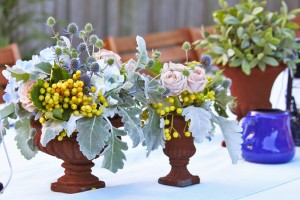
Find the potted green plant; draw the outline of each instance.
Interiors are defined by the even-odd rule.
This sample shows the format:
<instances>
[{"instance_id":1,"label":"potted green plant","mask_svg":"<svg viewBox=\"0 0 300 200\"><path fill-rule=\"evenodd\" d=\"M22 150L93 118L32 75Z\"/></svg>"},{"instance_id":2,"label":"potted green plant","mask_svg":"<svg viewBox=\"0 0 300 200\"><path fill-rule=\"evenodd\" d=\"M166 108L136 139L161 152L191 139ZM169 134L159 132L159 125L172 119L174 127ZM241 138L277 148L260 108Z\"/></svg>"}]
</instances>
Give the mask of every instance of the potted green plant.
<instances>
[{"instance_id":1,"label":"potted green plant","mask_svg":"<svg viewBox=\"0 0 300 200\"><path fill-rule=\"evenodd\" d=\"M290 21L300 12L300 9L296 9L289 12L285 2L283 1L279 12L275 12L267 11L265 7L268 1L242 0L232 8L225 0L219 0L221 9L213 12L213 17L216 24L212 33L203 33L203 39L198 40L196 48L206 48L206 54L211 55L214 63L224 69L224 74L232 79L231 94L237 98L237 104L233 111L239 120L246 115L249 110L260 108L271 108L271 104L269 100L271 90L273 83L278 75L288 66L293 71L296 67L296 62L298 57L297 52L299 45L295 41L295 35L294 30L299 29L299 25Z\"/></svg>"}]
</instances>

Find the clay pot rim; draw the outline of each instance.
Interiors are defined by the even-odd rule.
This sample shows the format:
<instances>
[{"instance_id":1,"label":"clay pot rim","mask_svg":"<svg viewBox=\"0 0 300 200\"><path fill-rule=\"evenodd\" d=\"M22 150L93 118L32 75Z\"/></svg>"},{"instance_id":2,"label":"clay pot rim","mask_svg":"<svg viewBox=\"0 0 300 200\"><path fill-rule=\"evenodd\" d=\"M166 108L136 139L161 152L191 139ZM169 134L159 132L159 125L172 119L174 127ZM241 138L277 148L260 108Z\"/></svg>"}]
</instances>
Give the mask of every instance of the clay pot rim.
<instances>
[{"instance_id":1,"label":"clay pot rim","mask_svg":"<svg viewBox=\"0 0 300 200\"><path fill-rule=\"evenodd\" d=\"M284 111L279 109L256 109L251 111L250 110L249 115L253 116L254 115L271 115L269 114L276 115L287 115L289 114L288 111Z\"/></svg>"}]
</instances>

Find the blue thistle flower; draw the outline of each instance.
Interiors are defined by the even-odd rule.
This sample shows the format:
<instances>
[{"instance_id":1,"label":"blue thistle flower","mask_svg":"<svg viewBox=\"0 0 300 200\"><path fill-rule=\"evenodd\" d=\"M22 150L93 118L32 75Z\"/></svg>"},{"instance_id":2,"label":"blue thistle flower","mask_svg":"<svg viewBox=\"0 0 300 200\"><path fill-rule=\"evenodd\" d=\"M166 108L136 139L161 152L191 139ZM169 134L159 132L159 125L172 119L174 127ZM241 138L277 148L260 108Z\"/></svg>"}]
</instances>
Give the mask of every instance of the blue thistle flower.
<instances>
[{"instance_id":1,"label":"blue thistle flower","mask_svg":"<svg viewBox=\"0 0 300 200\"><path fill-rule=\"evenodd\" d=\"M100 67L98 63L97 62L93 62L90 66L90 71L92 71L94 73L98 73L100 71Z\"/></svg>"},{"instance_id":2,"label":"blue thistle flower","mask_svg":"<svg viewBox=\"0 0 300 200\"><path fill-rule=\"evenodd\" d=\"M211 65L211 57L209 55L205 55L200 58L200 62L203 66L207 66Z\"/></svg>"},{"instance_id":3,"label":"blue thistle flower","mask_svg":"<svg viewBox=\"0 0 300 200\"><path fill-rule=\"evenodd\" d=\"M79 69L79 65L80 65L79 61L75 58L71 58L73 59L70 59L69 65L69 69L70 73L72 73Z\"/></svg>"},{"instance_id":4,"label":"blue thistle flower","mask_svg":"<svg viewBox=\"0 0 300 200\"><path fill-rule=\"evenodd\" d=\"M93 57L91 56L87 58L87 62L90 63L96 62L96 59Z\"/></svg>"},{"instance_id":5,"label":"blue thistle flower","mask_svg":"<svg viewBox=\"0 0 300 200\"><path fill-rule=\"evenodd\" d=\"M83 81L85 87L90 87L91 83L91 81L90 77L86 74L81 74L80 79L82 81Z\"/></svg>"},{"instance_id":6,"label":"blue thistle flower","mask_svg":"<svg viewBox=\"0 0 300 200\"><path fill-rule=\"evenodd\" d=\"M97 35L94 34L89 37L89 42L94 45L96 44L96 43L99 39Z\"/></svg>"},{"instance_id":7,"label":"blue thistle flower","mask_svg":"<svg viewBox=\"0 0 300 200\"><path fill-rule=\"evenodd\" d=\"M79 29L76 23L70 23L67 28L67 33L70 35L74 35L78 33Z\"/></svg>"},{"instance_id":8,"label":"blue thistle flower","mask_svg":"<svg viewBox=\"0 0 300 200\"><path fill-rule=\"evenodd\" d=\"M77 51L80 53L87 51L87 45L86 44L82 42L83 43L80 43L77 47Z\"/></svg>"}]
</instances>

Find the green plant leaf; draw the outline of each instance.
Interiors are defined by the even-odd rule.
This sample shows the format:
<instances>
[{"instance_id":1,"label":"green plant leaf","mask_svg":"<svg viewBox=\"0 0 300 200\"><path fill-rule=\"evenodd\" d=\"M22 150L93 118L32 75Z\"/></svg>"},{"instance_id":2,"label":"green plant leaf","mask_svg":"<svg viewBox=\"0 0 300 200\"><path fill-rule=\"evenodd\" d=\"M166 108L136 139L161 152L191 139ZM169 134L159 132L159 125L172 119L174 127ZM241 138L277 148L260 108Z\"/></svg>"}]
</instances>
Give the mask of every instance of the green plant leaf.
<instances>
[{"instance_id":1,"label":"green plant leaf","mask_svg":"<svg viewBox=\"0 0 300 200\"><path fill-rule=\"evenodd\" d=\"M146 43L144 39L142 37L138 36L136 37L137 47L138 53L136 53L136 57L138 58L137 65L137 67L141 68L145 68L145 66L149 61L148 53L146 47Z\"/></svg>"},{"instance_id":2,"label":"green plant leaf","mask_svg":"<svg viewBox=\"0 0 300 200\"><path fill-rule=\"evenodd\" d=\"M8 67L7 69L10 73L12 77L16 78L17 83L19 81L27 82L29 80L30 74L25 72L22 70L10 68Z\"/></svg>"},{"instance_id":3,"label":"green plant leaf","mask_svg":"<svg viewBox=\"0 0 300 200\"><path fill-rule=\"evenodd\" d=\"M236 17L229 15L224 18L224 22L231 25L235 25L240 24L240 22Z\"/></svg>"},{"instance_id":4,"label":"green plant leaf","mask_svg":"<svg viewBox=\"0 0 300 200\"><path fill-rule=\"evenodd\" d=\"M244 24L248 23L255 19L255 16L247 14L246 13L241 23Z\"/></svg>"},{"instance_id":5,"label":"green plant leaf","mask_svg":"<svg viewBox=\"0 0 300 200\"><path fill-rule=\"evenodd\" d=\"M64 69L63 69L58 65L55 63L51 70L50 82L52 83L56 83L61 80L66 80L70 78L71 78L71 77L68 71Z\"/></svg>"},{"instance_id":6,"label":"green plant leaf","mask_svg":"<svg viewBox=\"0 0 300 200\"><path fill-rule=\"evenodd\" d=\"M239 27L237 30L237 35L239 38L240 39L241 39L244 33L244 28L243 27Z\"/></svg>"},{"instance_id":7,"label":"green plant leaf","mask_svg":"<svg viewBox=\"0 0 300 200\"><path fill-rule=\"evenodd\" d=\"M11 103L5 106L5 107L0 110L0 119L3 119L7 117L15 112L15 107L14 103Z\"/></svg>"},{"instance_id":8,"label":"green plant leaf","mask_svg":"<svg viewBox=\"0 0 300 200\"><path fill-rule=\"evenodd\" d=\"M188 107L183 109L182 115L184 116L186 121L190 120L190 122L189 131L192 132L193 138L194 136L195 141L199 143L203 141L206 136L208 136L212 129L212 126L210 121L212 118L211 114L207 111L205 109L198 107L190 106Z\"/></svg>"},{"instance_id":9,"label":"green plant leaf","mask_svg":"<svg viewBox=\"0 0 300 200\"><path fill-rule=\"evenodd\" d=\"M107 143L108 145L105 149L103 153L104 157L102 164L102 167L107 169L115 173L120 169L122 169L124 165L124 160L126 160L126 157L123 151L129 150L128 149L127 143L121 140L119 136L124 136L127 134L123 131L114 127L111 131L111 136L108 141Z\"/></svg>"},{"instance_id":10,"label":"green plant leaf","mask_svg":"<svg viewBox=\"0 0 300 200\"><path fill-rule=\"evenodd\" d=\"M55 138L55 137L59 135L59 134L62 130L66 129L66 125L67 123L63 121L53 120L49 120L45 122L42 127L42 133L40 142L42 146L46 146L48 142Z\"/></svg>"},{"instance_id":11,"label":"green plant leaf","mask_svg":"<svg viewBox=\"0 0 300 200\"><path fill-rule=\"evenodd\" d=\"M76 129L78 130L77 139L78 142L80 147L80 151L90 160L94 159L97 155L99 155L101 151L105 146L111 135L109 131L109 123L100 116L98 117L94 116L91 118L82 118L78 120L77 119L77 124Z\"/></svg>"},{"instance_id":12,"label":"green plant leaf","mask_svg":"<svg viewBox=\"0 0 300 200\"><path fill-rule=\"evenodd\" d=\"M229 63L229 66L232 67L238 67L242 65L243 59L244 58L238 58L236 59L235 59Z\"/></svg>"},{"instance_id":13,"label":"green plant leaf","mask_svg":"<svg viewBox=\"0 0 300 200\"><path fill-rule=\"evenodd\" d=\"M249 25L248 32L251 37L253 35L255 31L255 27L254 23L252 23Z\"/></svg>"},{"instance_id":14,"label":"green plant leaf","mask_svg":"<svg viewBox=\"0 0 300 200\"><path fill-rule=\"evenodd\" d=\"M252 14L253 15L257 15L263 12L264 8L262 7L257 7L253 9Z\"/></svg>"},{"instance_id":15,"label":"green plant leaf","mask_svg":"<svg viewBox=\"0 0 300 200\"><path fill-rule=\"evenodd\" d=\"M67 123L66 129L67 133L67 136L70 137L76 129L77 124L77 120L83 117L82 115L77 116L71 115Z\"/></svg>"},{"instance_id":16,"label":"green plant leaf","mask_svg":"<svg viewBox=\"0 0 300 200\"><path fill-rule=\"evenodd\" d=\"M263 61L268 64L272 66L278 66L279 64L279 62L275 59L271 57L266 56L268 57L264 57Z\"/></svg>"},{"instance_id":17,"label":"green plant leaf","mask_svg":"<svg viewBox=\"0 0 300 200\"><path fill-rule=\"evenodd\" d=\"M148 112L149 117L145 125L142 130L144 135L146 147L147 147L147 157L150 153L150 152L156 149L160 146L164 147L164 139L163 141L164 136L163 127L160 127L160 121L161 117L157 114L156 110L150 107L149 108L149 114Z\"/></svg>"},{"instance_id":18,"label":"green plant leaf","mask_svg":"<svg viewBox=\"0 0 300 200\"><path fill-rule=\"evenodd\" d=\"M255 59L251 60L251 63L250 61L249 66L251 69L257 66L259 61L256 57Z\"/></svg>"},{"instance_id":19,"label":"green plant leaf","mask_svg":"<svg viewBox=\"0 0 300 200\"><path fill-rule=\"evenodd\" d=\"M259 67L261 71L265 71L266 67L266 63L262 61L261 60L258 64L258 68Z\"/></svg>"},{"instance_id":20,"label":"green plant leaf","mask_svg":"<svg viewBox=\"0 0 300 200\"><path fill-rule=\"evenodd\" d=\"M140 128L141 121L139 117L139 116L142 112L142 110L141 109L136 107L132 108L127 108L119 107L118 105L118 115L123 119L121 119L124 124L124 131L126 132L133 142L133 147L135 147L142 142L143 138L143 132L141 126Z\"/></svg>"},{"instance_id":21,"label":"green plant leaf","mask_svg":"<svg viewBox=\"0 0 300 200\"><path fill-rule=\"evenodd\" d=\"M249 63L244 59L242 62L242 70L246 75L250 75L251 71L251 69Z\"/></svg>"},{"instance_id":22,"label":"green plant leaf","mask_svg":"<svg viewBox=\"0 0 300 200\"><path fill-rule=\"evenodd\" d=\"M17 146L21 153L27 160L31 159L35 156L37 152L37 148L36 147L33 143L33 137L31 136L35 135L35 129L31 129L29 119L24 119L23 122L18 121L19 125L17 126L15 140L17 142Z\"/></svg>"},{"instance_id":23,"label":"green plant leaf","mask_svg":"<svg viewBox=\"0 0 300 200\"><path fill-rule=\"evenodd\" d=\"M44 106L43 106L41 101L39 100L40 90L42 87L43 89L44 81L45 80L38 79L37 82L38 83L34 86L33 87L31 91L30 92L30 100L33 102L34 106L41 110L44 109Z\"/></svg>"},{"instance_id":24,"label":"green plant leaf","mask_svg":"<svg viewBox=\"0 0 300 200\"><path fill-rule=\"evenodd\" d=\"M214 118L212 118L215 123L218 124L222 131L222 133L226 143L227 149L231 158L233 164L234 163L235 164L239 160L241 153L241 147L242 141L241 136L242 136L241 132L244 130L238 125L238 122L234 120L229 120L225 118L220 116L215 116L212 112L213 117Z\"/></svg>"},{"instance_id":25,"label":"green plant leaf","mask_svg":"<svg viewBox=\"0 0 300 200\"><path fill-rule=\"evenodd\" d=\"M52 66L51 65L51 64L46 62L42 62L40 63L35 65L35 67L39 69L43 72L50 75Z\"/></svg>"},{"instance_id":26,"label":"green plant leaf","mask_svg":"<svg viewBox=\"0 0 300 200\"><path fill-rule=\"evenodd\" d=\"M159 75L160 72L163 67L163 65L160 61L156 60L153 65L152 67L148 67L148 66L145 68L155 76Z\"/></svg>"}]
</instances>

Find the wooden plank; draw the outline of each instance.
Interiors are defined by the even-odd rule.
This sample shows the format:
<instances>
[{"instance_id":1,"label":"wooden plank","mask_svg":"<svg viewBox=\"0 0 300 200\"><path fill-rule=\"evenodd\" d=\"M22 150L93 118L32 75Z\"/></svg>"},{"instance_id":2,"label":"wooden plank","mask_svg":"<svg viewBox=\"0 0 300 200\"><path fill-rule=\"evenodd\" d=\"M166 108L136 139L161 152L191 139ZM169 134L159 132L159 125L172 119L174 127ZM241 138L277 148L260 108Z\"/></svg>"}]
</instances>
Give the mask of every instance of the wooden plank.
<instances>
[{"instance_id":1,"label":"wooden plank","mask_svg":"<svg viewBox=\"0 0 300 200\"><path fill-rule=\"evenodd\" d=\"M20 55L18 47L18 45L14 43L15 44L8 45L7 47L0 49L0 66L7 65L11 66L15 64L16 60L20 59Z\"/></svg>"},{"instance_id":2,"label":"wooden plank","mask_svg":"<svg viewBox=\"0 0 300 200\"><path fill-rule=\"evenodd\" d=\"M0 89L0 103L5 103L3 99L4 98L2 98L5 93L3 89Z\"/></svg>"},{"instance_id":3,"label":"wooden plank","mask_svg":"<svg viewBox=\"0 0 300 200\"><path fill-rule=\"evenodd\" d=\"M6 69L5 67L0 67L0 90L1 88L1 87L5 86L8 82L6 78L3 76L2 71Z\"/></svg>"}]
</instances>

